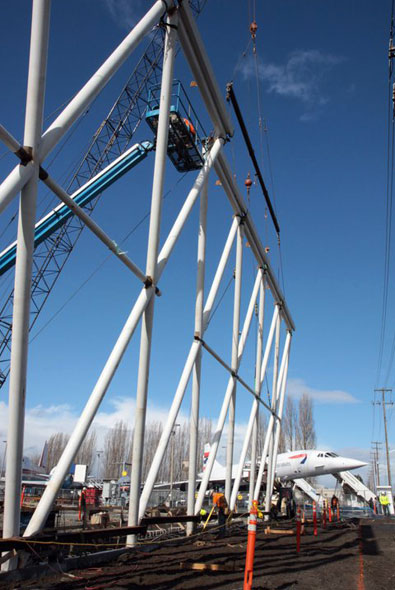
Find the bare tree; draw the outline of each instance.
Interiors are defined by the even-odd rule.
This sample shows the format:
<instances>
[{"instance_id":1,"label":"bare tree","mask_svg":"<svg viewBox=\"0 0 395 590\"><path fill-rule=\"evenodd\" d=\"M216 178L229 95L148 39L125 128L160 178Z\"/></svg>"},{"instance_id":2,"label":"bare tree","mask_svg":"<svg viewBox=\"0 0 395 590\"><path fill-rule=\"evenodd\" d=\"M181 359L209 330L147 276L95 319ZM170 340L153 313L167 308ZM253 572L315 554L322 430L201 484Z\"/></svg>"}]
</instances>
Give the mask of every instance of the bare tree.
<instances>
[{"instance_id":1,"label":"bare tree","mask_svg":"<svg viewBox=\"0 0 395 590\"><path fill-rule=\"evenodd\" d=\"M114 479L118 479L122 472L122 468L128 460L131 452L132 432L128 428L126 423L121 420L115 424L114 428L109 430L105 437L104 446L105 449L103 462L104 468L104 477Z\"/></svg>"},{"instance_id":2,"label":"bare tree","mask_svg":"<svg viewBox=\"0 0 395 590\"><path fill-rule=\"evenodd\" d=\"M297 410L293 398L290 396L288 396L282 425L282 429L284 436L284 444L285 450L295 450L296 446L296 442L298 438L298 419Z\"/></svg>"},{"instance_id":3,"label":"bare tree","mask_svg":"<svg viewBox=\"0 0 395 590\"><path fill-rule=\"evenodd\" d=\"M315 447L316 443L316 437L313 414L313 404L312 400L308 394L304 393L300 399L299 403L298 436L299 440L297 442L301 449L310 449Z\"/></svg>"},{"instance_id":4,"label":"bare tree","mask_svg":"<svg viewBox=\"0 0 395 590\"><path fill-rule=\"evenodd\" d=\"M96 451L97 439L97 435L94 429L88 433L83 442L77 454L75 459L75 463L83 464L88 465L88 469L93 466L94 455Z\"/></svg>"},{"instance_id":5,"label":"bare tree","mask_svg":"<svg viewBox=\"0 0 395 590\"><path fill-rule=\"evenodd\" d=\"M48 474L52 468L56 466L70 437L68 434L62 433L57 433L50 436L48 443L48 453L47 468Z\"/></svg>"},{"instance_id":6,"label":"bare tree","mask_svg":"<svg viewBox=\"0 0 395 590\"><path fill-rule=\"evenodd\" d=\"M159 421L152 421L154 422L147 423L145 431L144 452L144 458L142 476L142 480L145 481L161 436L163 429L163 424ZM158 475L158 480L161 481L162 480L163 472L162 465Z\"/></svg>"}]
</instances>

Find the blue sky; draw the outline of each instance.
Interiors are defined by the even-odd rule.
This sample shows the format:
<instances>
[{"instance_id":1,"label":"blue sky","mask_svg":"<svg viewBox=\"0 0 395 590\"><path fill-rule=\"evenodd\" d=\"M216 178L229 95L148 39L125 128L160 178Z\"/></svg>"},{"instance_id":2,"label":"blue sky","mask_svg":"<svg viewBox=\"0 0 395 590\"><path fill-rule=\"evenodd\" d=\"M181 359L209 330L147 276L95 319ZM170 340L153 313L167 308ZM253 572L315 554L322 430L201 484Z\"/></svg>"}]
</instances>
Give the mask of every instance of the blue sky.
<instances>
[{"instance_id":1,"label":"blue sky","mask_svg":"<svg viewBox=\"0 0 395 590\"><path fill-rule=\"evenodd\" d=\"M384 250L387 111L387 51L391 2L291 0L257 2L257 83L249 33L249 3L232 0L209 0L198 24L222 91L231 78L279 217L286 298L297 327L292 347L289 392L296 396L306 391L313 396L318 444L368 459L371 440L381 440L378 411L373 425L373 388L383 384L393 332L394 292L391 280L383 373L376 383L380 329ZM40 330L78 289L78 293L36 338L30 350L29 365L27 447L40 440L55 428L69 429L92 388L140 288L117 261L108 261L97 270L108 253L86 232L69 261L36 327ZM52 113L79 89L151 4L145 2L74 0L67 3L53 2L46 105L47 127ZM165 416L189 347L193 324L197 209L162 280L164 295L157 303L150 395L151 415ZM1 123L17 137L22 139L30 22L20 14L30 14L30 1L16 0L5 7L1 27L2 92L0 98ZM118 242L149 209L153 155L104 195L94 217ZM60 182L74 169L90 139L117 96L143 49L144 43L95 102L49 168ZM139 337L137 333L102 406L100 424L107 427L117 418L129 419L133 410ZM212 275L231 221L230 210L213 175L210 182L210 262L207 274ZM217 418L226 381L222 370L207 359L202 413ZM269 246L273 268L279 273L278 247L269 220L265 222L263 198L258 185L251 189L251 208L264 245ZM253 170L236 125L235 139L225 149L242 191L246 173ZM164 203L162 241L193 179L192 173L180 181ZM231 333L225 319L233 302L229 289L208 333L221 348L220 336ZM124 246L142 268L145 264L144 244L148 226L145 221ZM15 224L5 229L16 208L13 204L0 219L1 249L15 236ZM248 416L250 400L241 390L237 417L241 428ZM180 53L175 74L188 86L192 78ZM267 129L261 157L257 92ZM0 158L0 173L3 178L15 164L12 155ZM168 163L166 189L174 187L180 177ZM195 88L188 91L204 122L208 122ZM246 250L244 273L252 281L251 255ZM149 129L143 123L135 139L151 139ZM3 388L0 409L5 421L7 392ZM221 350L230 360L230 336ZM39 199L41 210L47 201L42 188ZM272 185L266 139L269 143L273 180ZM390 443L394 443L393 424L390 420ZM386 385L393 386L395 374L393 370ZM247 358L253 358L253 342L247 352ZM80 290L82 283L94 272L93 278ZM232 273L230 266L225 275L225 285ZM188 414L189 396L182 408ZM244 311L249 293L244 290Z\"/></svg>"}]
</instances>

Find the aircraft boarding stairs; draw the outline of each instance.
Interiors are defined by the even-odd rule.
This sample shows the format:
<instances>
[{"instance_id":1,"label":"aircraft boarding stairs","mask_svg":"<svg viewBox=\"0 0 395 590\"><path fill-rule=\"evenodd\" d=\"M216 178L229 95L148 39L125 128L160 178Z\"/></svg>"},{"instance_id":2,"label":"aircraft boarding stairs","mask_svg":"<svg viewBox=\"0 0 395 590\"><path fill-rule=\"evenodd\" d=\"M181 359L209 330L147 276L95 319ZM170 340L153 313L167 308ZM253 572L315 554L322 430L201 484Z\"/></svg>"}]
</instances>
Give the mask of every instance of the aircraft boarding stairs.
<instances>
[{"instance_id":1,"label":"aircraft boarding stairs","mask_svg":"<svg viewBox=\"0 0 395 590\"><path fill-rule=\"evenodd\" d=\"M367 503L372 499L373 501L375 498L375 494L356 477L348 471L344 471L333 475L335 476L344 489L345 486L349 487L358 497L362 499Z\"/></svg>"},{"instance_id":2,"label":"aircraft boarding stairs","mask_svg":"<svg viewBox=\"0 0 395 590\"><path fill-rule=\"evenodd\" d=\"M316 502L317 505L321 505L322 501L321 497L316 491L306 480L302 478L299 478L294 480L294 488L296 487L297 488L307 495L311 500Z\"/></svg>"}]
</instances>

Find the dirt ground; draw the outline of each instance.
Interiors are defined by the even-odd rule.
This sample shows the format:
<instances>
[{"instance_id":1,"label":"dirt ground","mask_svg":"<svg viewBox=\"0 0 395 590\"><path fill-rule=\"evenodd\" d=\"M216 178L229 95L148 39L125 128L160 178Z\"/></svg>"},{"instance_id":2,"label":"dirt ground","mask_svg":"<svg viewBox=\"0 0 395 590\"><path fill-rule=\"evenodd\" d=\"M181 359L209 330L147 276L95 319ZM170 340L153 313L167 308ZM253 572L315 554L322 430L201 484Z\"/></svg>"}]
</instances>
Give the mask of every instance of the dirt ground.
<instances>
[{"instance_id":1,"label":"dirt ground","mask_svg":"<svg viewBox=\"0 0 395 590\"><path fill-rule=\"evenodd\" d=\"M324 530L319 527L317 538L312 533L312 526L308 525L302 538L300 554L296 554L296 537L282 534L264 535L264 525L258 526L254 570L253 589L258 590L312 590L395 590L395 569L393 563L395 544L395 520L383 519L355 520L332 525ZM70 572L56 580L49 580L17 586L23 588L53 590L96 590L108 588L116 590L203 590L238 590L243 588L247 533L245 526L233 525L224 539L217 539L213 533L193 538L144 546L122 556L112 563L99 567ZM189 568L193 563L216 564L222 569L216 571L197 571ZM293 523L281 523L282 528L291 527Z\"/></svg>"}]
</instances>

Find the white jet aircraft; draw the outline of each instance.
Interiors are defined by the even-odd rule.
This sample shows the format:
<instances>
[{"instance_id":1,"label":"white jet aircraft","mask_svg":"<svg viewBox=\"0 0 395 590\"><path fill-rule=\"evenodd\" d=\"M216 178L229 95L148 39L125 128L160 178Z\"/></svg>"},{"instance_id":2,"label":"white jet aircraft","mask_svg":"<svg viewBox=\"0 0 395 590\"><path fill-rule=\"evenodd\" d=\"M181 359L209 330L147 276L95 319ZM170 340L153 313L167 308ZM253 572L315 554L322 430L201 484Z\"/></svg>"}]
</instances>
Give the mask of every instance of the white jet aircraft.
<instances>
[{"instance_id":1,"label":"white jet aircraft","mask_svg":"<svg viewBox=\"0 0 395 590\"><path fill-rule=\"evenodd\" d=\"M340 456L335 453L330 451L318 450L313 449L311 450L298 450L279 454L277 457L276 472L276 476L284 481L292 480L300 478L307 478L353 470L367 465L367 463L354 459Z\"/></svg>"}]
</instances>

